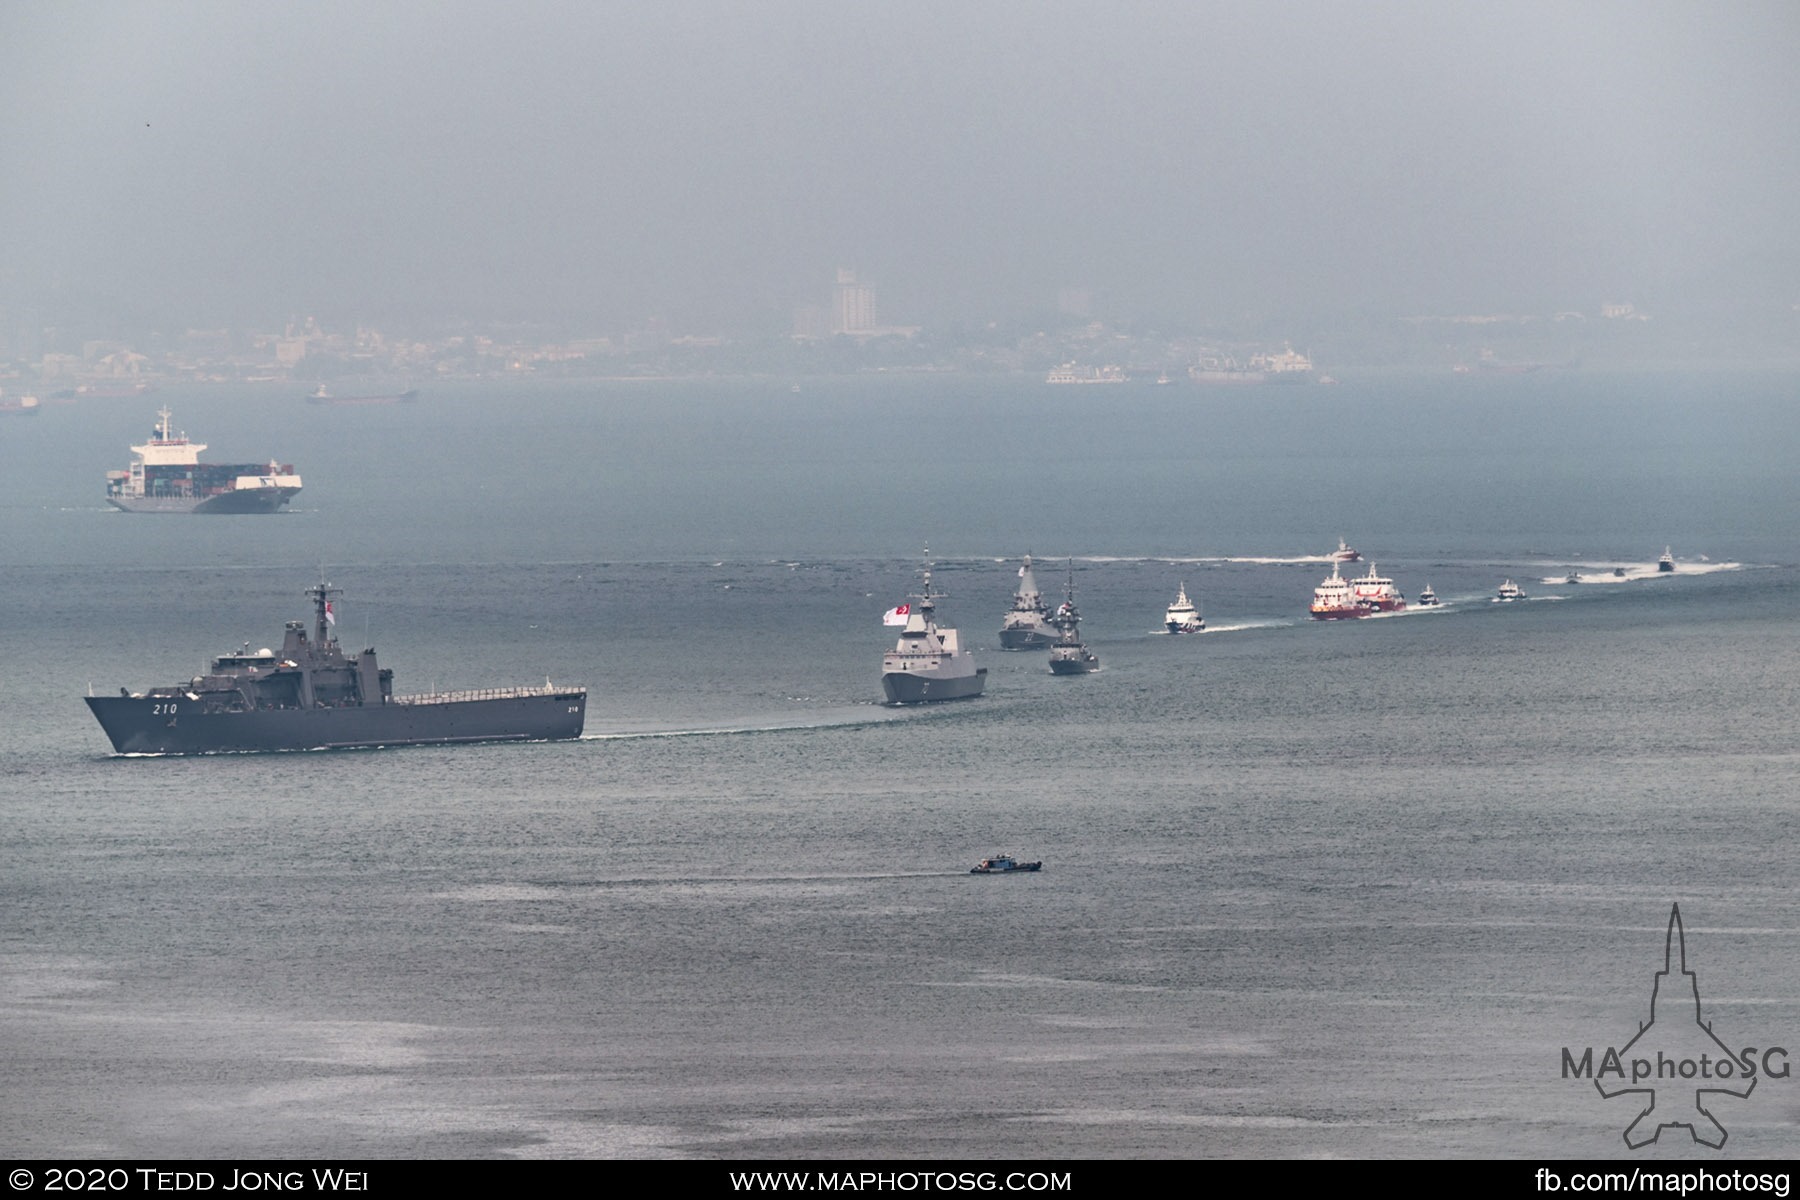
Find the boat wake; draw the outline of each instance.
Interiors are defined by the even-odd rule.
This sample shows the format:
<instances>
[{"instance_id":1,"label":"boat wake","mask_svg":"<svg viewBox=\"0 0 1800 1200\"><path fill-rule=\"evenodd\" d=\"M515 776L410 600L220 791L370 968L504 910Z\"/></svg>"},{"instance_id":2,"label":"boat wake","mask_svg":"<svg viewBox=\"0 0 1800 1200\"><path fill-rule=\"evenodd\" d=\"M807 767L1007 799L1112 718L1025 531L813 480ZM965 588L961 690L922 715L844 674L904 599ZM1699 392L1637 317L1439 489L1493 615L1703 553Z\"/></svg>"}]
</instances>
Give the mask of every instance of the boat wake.
<instances>
[{"instance_id":1,"label":"boat wake","mask_svg":"<svg viewBox=\"0 0 1800 1200\"><path fill-rule=\"evenodd\" d=\"M1203 629L1191 633L1172 635L1164 628L1157 628L1146 632L1157 637L1192 637L1212 633L1226 633L1256 629L1289 627L1298 623L1287 619L1267 618L1269 619L1251 619L1230 623L1210 623Z\"/></svg>"},{"instance_id":2,"label":"boat wake","mask_svg":"<svg viewBox=\"0 0 1800 1200\"><path fill-rule=\"evenodd\" d=\"M1575 582L1582 584L1624 583L1650 579L1703 575L1747 569L1744 563L1733 562L1678 562L1674 572L1660 571L1655 564L1623 566L1602 563L1592 564L1580 564L1574 574ZM1540 581L1546 584L1566 584L1569 580L1569 571L1561 574L1546 577Z\"/></svg>"},{"instance_id":3,"label":"boat wake","mask_svg":"<svg viewBox=\"0 0 1800 1200\"><path fill-rule=\"evenodd\" d=\"M918 710L884 706L872 707L868 710L847 713L840 717L823 717L817 714L764 720L751 723L727 723L664 729L619 729L597 732L583 732L578 741L608 741L742 735L879 725L920 715Z\"/></svg>"}]
</instances>

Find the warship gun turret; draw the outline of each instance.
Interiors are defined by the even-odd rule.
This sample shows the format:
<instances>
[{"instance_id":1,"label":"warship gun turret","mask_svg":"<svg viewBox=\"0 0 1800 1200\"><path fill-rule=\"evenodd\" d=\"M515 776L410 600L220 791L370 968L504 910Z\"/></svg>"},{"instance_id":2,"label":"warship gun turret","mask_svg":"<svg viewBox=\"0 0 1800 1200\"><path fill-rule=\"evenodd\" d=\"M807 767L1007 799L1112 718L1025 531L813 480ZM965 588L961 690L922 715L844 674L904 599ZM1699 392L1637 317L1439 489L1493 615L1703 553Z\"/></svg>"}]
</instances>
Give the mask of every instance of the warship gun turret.
<instances>
[{"instance_id":1,"label":"warship gun turret","mask_svg":"<svg viewBox=\"0 0 1800 1200\"><path fill-rule=\"evenodd\" d=\"M280 649L241 650L216 657L206 673L182 683L135 693L123 687L116 696L88 696L86 701L118 753L126 754L195 754L240 751L270 751L510 740L553 740L579 737L585 719L586 688L550 685L395 696L391 670L378 666L374 648L347 656L332 633L337 620L332 598L342 591L323 581L309 590L315 615L310 636L304 621L288 621Z\"/></svg>"}]
</instances>

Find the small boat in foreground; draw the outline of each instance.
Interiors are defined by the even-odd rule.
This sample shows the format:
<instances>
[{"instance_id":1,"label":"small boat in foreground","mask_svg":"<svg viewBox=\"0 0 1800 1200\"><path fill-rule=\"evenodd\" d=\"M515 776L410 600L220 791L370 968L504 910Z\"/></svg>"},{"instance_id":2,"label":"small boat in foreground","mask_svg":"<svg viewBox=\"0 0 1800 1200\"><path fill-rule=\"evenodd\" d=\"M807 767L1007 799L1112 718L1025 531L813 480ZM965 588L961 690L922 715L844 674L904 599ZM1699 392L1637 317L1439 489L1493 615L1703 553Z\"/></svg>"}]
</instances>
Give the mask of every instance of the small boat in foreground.
<instances>
[{"instance_id":1,"label":"small boat in foreground","mask_svg":"<svg viewBox=\"0 0 1800 1200\"><path fill-rule=\"evenodd\" d=\"M970 869L970 873L979 874L1022 872L1038 872L1042 865L1041 861L1021 862L1010 854L998 854L983 859L975 866Z\"/></svg>"},{"instance_id":2,"label":"small boat in foreground","mask_svg":"<svg viewBox=\"0 0 1800 1200\"><path fill-rule=\"evenodd\" d=\"M1440 605L1439 599L1431 586L1427 583L1417 597L1417 604L1422 607L1431 607Z\"/></svg>"}]
</instances>

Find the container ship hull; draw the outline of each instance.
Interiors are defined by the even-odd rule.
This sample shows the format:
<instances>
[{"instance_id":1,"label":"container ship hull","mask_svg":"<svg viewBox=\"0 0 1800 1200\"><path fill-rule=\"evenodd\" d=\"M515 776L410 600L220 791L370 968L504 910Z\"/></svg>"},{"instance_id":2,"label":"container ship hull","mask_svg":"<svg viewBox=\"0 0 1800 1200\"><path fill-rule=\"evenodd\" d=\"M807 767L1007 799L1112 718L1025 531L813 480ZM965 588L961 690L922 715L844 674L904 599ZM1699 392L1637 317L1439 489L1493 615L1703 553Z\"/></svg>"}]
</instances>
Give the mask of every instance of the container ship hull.
<instances>
[{"instance_id":1,"label":"container ship hull","mask_svg":"<svg viewBox=\"0 0 1800 1200\"><path fill-rule=\"evenodd\" d=\"M272 709L235 712L206 712L200 703L166 696L86 697L86 701L118 754L195 754L326 749L494 741L566 740L579 737L584 723L586 692L578 689L522 689L516 693L486 698L408 701L308 709Z\"/></svg>"},{"instance_id":2,"label":"container ship hull","mask_svg":"<svg viewBox=\"0 0 1800 1200\"><path fill-rule=\"evenodd\" d=\"M136 513L213 514L263 514L280 511L300 491L299 487L240 488L204 496L178 495L107 495L107 502L119 510Z\"/></svg>"}]
</instances>

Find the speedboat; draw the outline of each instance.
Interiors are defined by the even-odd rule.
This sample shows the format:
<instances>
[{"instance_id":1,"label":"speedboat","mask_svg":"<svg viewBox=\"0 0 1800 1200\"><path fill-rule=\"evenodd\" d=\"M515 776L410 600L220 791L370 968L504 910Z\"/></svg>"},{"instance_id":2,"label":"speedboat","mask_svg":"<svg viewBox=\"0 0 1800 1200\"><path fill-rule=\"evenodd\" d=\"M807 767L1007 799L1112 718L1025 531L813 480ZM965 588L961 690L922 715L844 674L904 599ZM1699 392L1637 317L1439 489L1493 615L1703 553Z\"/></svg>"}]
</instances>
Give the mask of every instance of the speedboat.
<instances>
[{"instance_id":1,"label":"speedboat","mask_svg":"<svg viewBox=\"0 0 1800 1200\"><path fill-rule=\"evenodd\" d=\"M970 869L970 873L981 874L1021 872L1038 872L1042 865L1041 861L1021 862L1010 854L998 854L983 859L975 866Z\"/></svg>"},{"instance_id":2,"label":"speedboat","mask_svg":"<svg viewBox=\"0 0 1800 1200\"><path fill-rule=\"evenodd\" d=\"M1567 575L1564 582L1568 585L1577 585L1582 582L1578 573L1574 571L1570 571Z\"/></svg>"},{"instance_id":3,"label":"speedboat","mask_svg":"<svg viewBox=\"0 0 1800 1200\"><path fill-rule=\"evenodd\" d=\"M1505 580L1498 590L1493 602L1509 602L1523 600L1527 598L1521 590L1510 578Z\"/></svg>"},{"instance_id":4,"label":"speedboat","mask_svg":"<svg viewBox=\"0 0 1800 1200\"><path fill-rule=\"evenodd\" d=\"M1360 557L1359 552L1348 546L1344 539L1340 538L1339 547L1330 556L1330 560L1338 563L1359 561Z\"/></svg>"},{"instance_id":5,"label":"speedboat","mask_svg":"<svg viewBox=\"0 0 1800 1200\"><path fill-rule=\"evenodd\" d=\"M1657 565L1657 571L1664 573L1672 573L1676 568L1670 547L1666 547L1664 553L1659 559Z\"/></svg>"},{"instance_id":6,"label":"speedboat","mask_svg":"<svg viewBox=\"0 0 1800 1200\"><path fill-rule=\"evenodd\" d=\"M1438 606L1440 602L1434 591L1429 584L1426 584L1417 597L1417 604L1422 607Z\"/></svg>"}]
</instances>

